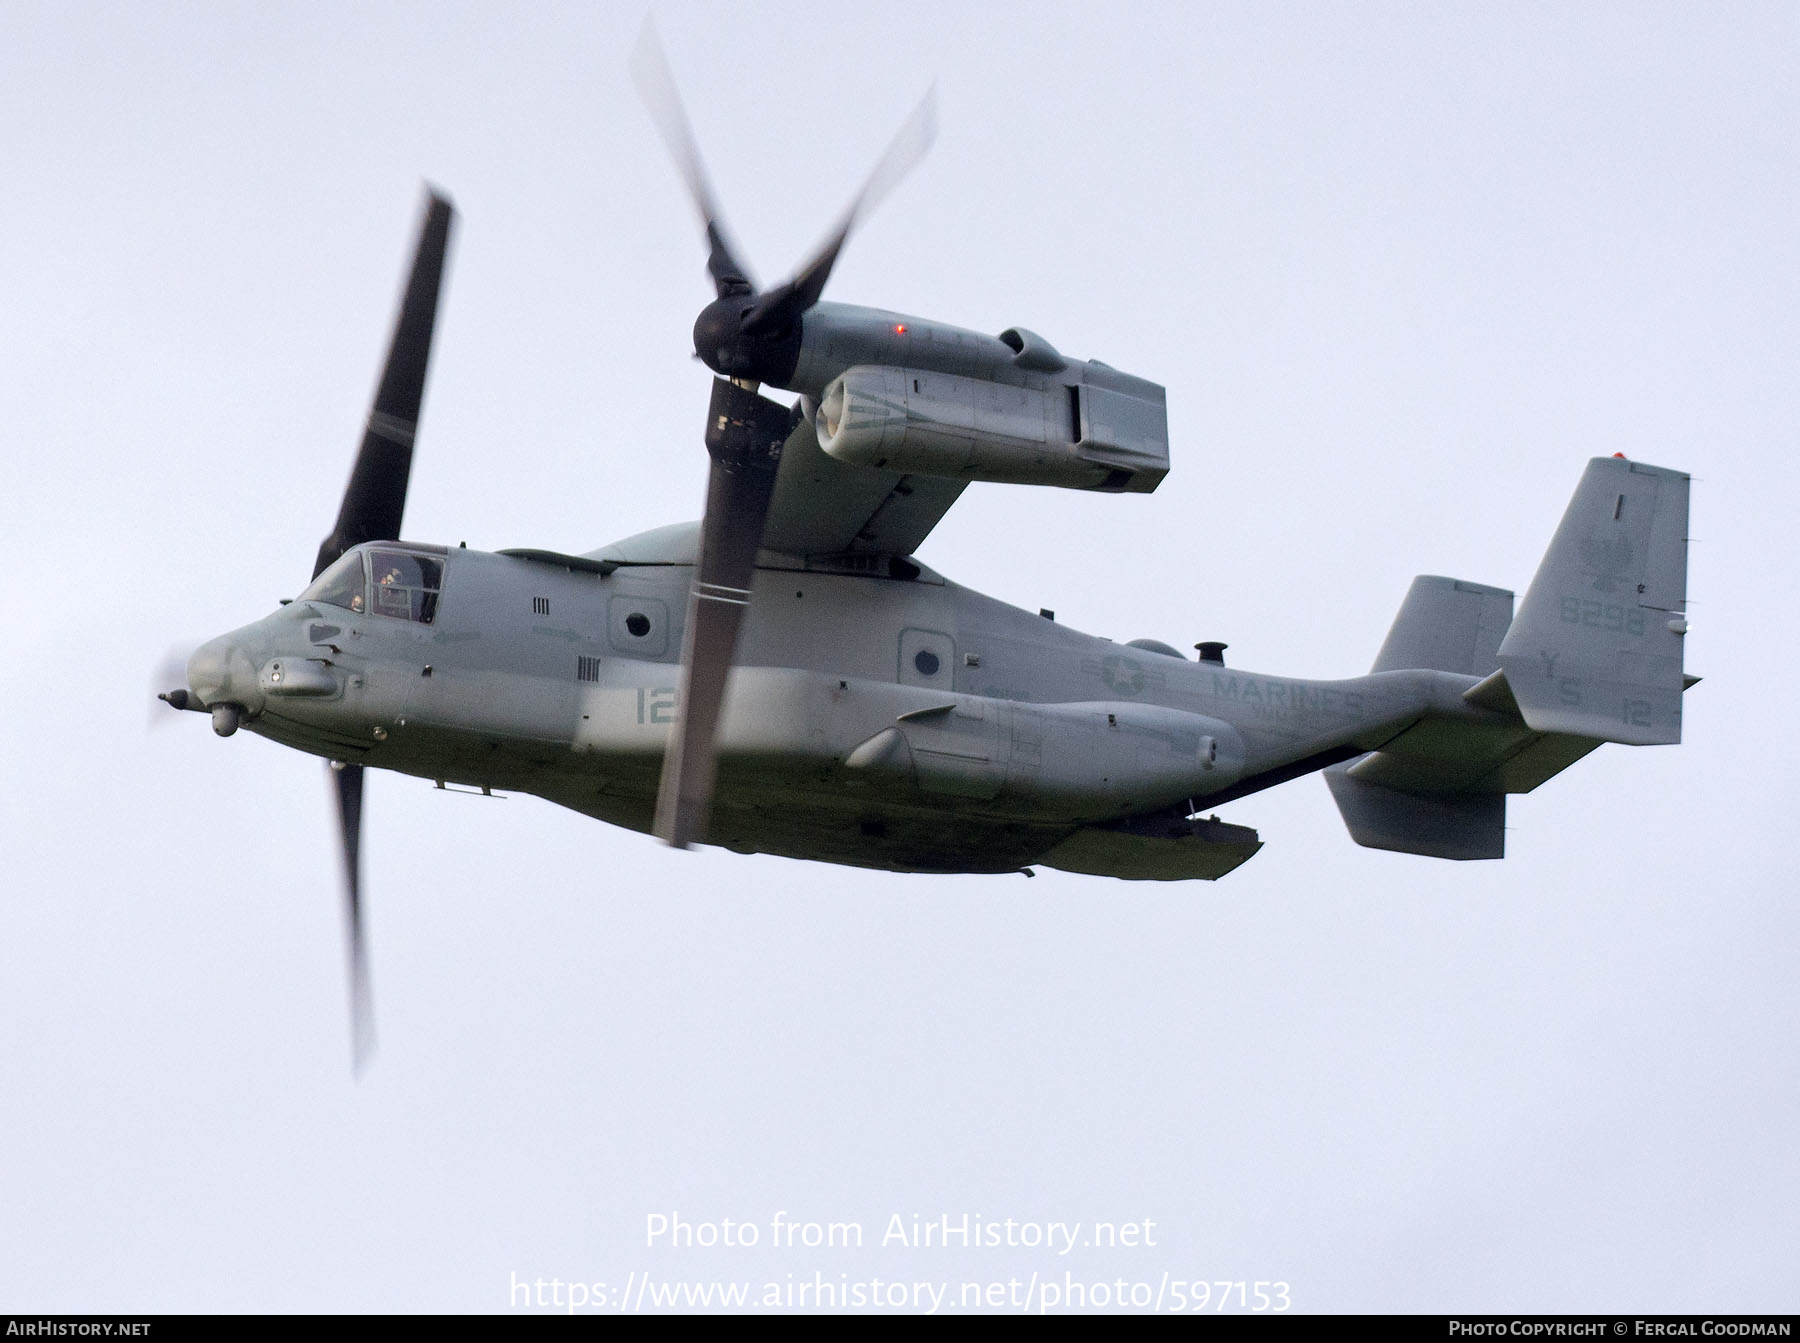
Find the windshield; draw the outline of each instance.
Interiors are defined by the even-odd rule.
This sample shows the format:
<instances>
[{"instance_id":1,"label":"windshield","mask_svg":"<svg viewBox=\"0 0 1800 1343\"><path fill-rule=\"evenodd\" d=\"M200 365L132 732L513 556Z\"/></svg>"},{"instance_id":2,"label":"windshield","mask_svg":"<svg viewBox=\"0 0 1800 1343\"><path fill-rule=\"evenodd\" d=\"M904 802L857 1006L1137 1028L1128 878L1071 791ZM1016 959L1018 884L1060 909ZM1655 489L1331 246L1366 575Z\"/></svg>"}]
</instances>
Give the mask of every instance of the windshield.
<instances>
[{"instance_id":1,"label":"windshield","mask_svg":"<svg viewBox=\"0 0 1800 1343\"><path fill-rule=\"evenodd\" d=\"M366 611L426 624L433 622L441 588L443 560L406 551L357 547L328 567L301 595L299 599L343 608L359 613Z\"/></svg>"},{"instance_id":2,"label":"windshield","mask_svg":"<svg viewBox=\"0 0 1800 1343\"><path fill-rule=\"evenodd\" d=\"M366 610L365 583L362 552L354 550L342 556L325 570L300 595L299 600L316 602L360 612Z\"/></svg>"}]
</instances>

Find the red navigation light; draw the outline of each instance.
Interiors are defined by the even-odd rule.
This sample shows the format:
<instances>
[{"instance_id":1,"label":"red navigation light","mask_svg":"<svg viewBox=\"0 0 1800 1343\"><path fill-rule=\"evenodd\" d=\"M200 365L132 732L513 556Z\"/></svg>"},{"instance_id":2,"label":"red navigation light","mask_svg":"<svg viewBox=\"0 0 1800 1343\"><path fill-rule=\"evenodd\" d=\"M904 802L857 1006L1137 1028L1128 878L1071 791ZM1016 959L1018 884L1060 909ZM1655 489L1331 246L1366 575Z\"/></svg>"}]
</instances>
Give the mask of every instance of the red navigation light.
<instances>
[{"instance_id":1,"label":"red navigation light","mask_svg":"<svg viewBox=\"0 0 1800 1343\"><path fill-rule=\"evenodd\" d=\"M904 335L907 331L907 327L903 322L894 326L894 332L898 335Z\"/></svg>"},{"instance_id":2,"label":"red navigation light","mask_svg":"<svg viewBox=\"0 0 1800 1343\"><path fill-rule=\"evenodd\" d=\"M1625 460L1629 460L1623 452L1615 452L1612 456L1616 459Z\"/></svg>"}]
</instances>

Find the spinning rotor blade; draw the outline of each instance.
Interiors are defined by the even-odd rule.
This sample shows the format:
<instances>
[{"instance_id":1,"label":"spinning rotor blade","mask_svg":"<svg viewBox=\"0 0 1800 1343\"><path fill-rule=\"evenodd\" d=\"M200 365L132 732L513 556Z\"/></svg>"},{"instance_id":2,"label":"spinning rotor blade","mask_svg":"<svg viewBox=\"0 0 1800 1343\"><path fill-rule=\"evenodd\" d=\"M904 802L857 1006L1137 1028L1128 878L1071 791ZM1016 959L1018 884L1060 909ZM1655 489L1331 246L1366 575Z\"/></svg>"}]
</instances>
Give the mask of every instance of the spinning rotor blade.
<instances>
[{"instance_id":1,"label":"spinning rotor blade","mask_svg":"<svg viewBox=\"0 0 1800 1343\"><path fill-rule=\"evenodd\" d=\"M345 871L345 910L348 959L353 1071L360 1072L375 1047L370 988L364 944L360 889L360 837L364 767L354 764L328 766L336 798Z\"/></svg>"},{"instance_id":2,"label":"spinning rotor blade","mask_svg":"<svg viewBox=\"0 0 1800 1343\"><path fill-rule=\"evenodd\" d=\"M925 154L936 134L935 89L929 91L904 124L825 243L792 279L767 291L757 292L746 268L732 250L681 99L654 26L647 20L630 62L640 93L686 184L706 229L710 249L708 265L718 297L698 315L694 328L695 352L714 372L731 378L788 387L801 351L800 317L819 301L837 258L855 226Z\"/></svg>"},{"instance_id":3,"label":"spinning rotor blade","mask_svg":"<svg viewBox=\"0 0 1800 1343\"><path fill-rule=\"evenodd\" d=\"M193 646L182 647L170 646L153 670L151 687L154 697L149 712L149 721L152 727L161 722L168 722L167 709L158 710L155 705L158 701L171 708L181 709L187 707L190 694L187 688L187 664Z\"/></svg>"},{"instance_id":4,"label":"spinning rotor blade","mask_svg":"<svg viewBox=\"0 0 1800 1343\"><path fill-rule=\"evenodd\" d=\"M410 471L414 438L420 414L453 211L450 201L433 190L430 195L411 271L368 423L332 533L322 542L315 565L314 578L351 547L364 541L398 539Z\"/></svg>"},{"instance_id":5,"label":"spinning rotor blade","mask_svg":"<svg viewBox=\"0 0 1800 1343\"><path fill-rule=\"evenodd\" d=\"M442 279L454 210L447 198L432 189L390 345L362 441L332 534L322 542L314 568L314 578L353 546L366 541L399 539L417 426L421 410ZM345 877L344 897L349 970L353 1068L360 1072L374 1046L370 984L364 943L360 885L360 834L364 782L362 766L348 762L330 769L337 807Z\"/></svg>"},{"instance_id":6,"label":"spinning rotor blade","mask_svg":"<svg viewBox=\"0 0 1800 1343\"><path fill-rule=\"evenodd\" d=\"M754 568L783 445L795 424L795 413L730 381L715 378L706 438L710 462L707 499L684 636L681 709L664 758L653 831L674 847L684 848L704 834L716 772L716 733L742 618L749 601Z\"/></svg>"},{"instance_id":7,"label":"spinning rotor blade","mask_svg":"<svg viewBox=\"0 0 1800 1343\"><path fill-rule=\"evenodd\" d=\"M818 302L838 255L855 225L893 189L927 153L936 135L936 87L929 90L903 125L846 211L840 225L821 248L790 281L760 296L744 319L744 330L754 335L780 332Z\"/></svg>"},{"instance_id":8,"label":"spinning rotor blade","mask_svg":"<svg viewBox=\"0 0 1800 1343\"><path fill-rule=\"evenodd\" d=\"M647 17L630 62L632 74L652 119L676 163L705 226L710 249L708 264L718 298L755 292L746 268L738 261L727 243L722 222L685 109L654 23Z\"/></svg>"}]
</instances>

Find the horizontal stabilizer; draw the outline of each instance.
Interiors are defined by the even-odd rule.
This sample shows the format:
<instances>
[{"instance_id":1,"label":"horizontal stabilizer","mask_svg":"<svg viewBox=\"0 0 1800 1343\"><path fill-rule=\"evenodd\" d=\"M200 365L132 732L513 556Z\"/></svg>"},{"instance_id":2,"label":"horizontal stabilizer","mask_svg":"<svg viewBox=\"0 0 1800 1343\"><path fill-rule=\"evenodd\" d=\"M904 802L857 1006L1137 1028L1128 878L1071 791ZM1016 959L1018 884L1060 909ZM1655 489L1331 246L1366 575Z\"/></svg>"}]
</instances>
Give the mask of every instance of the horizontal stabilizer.
<instances>
[{"instance_id":1,"label":"horizontal stabilizer","mask_svg":"<svg viewBox=\"0 0 1800 1343\"><path fill-rule=\"evenodd\" d=\"M1592 459L1499 651L1499 663L1519 713L1531 729L1628 744L1666 744L1680 741L1689 477L1682 473L1616 458Z\"/></svg>"},{"instance_id":2,"label":"horizontal stabilizer","mask_svg":"<svg viewBox=\"0 0 1800 1343\"><path fill-rule=\"evenodd\" d=\"M1454 860L1497 859L1504 856L1505 794L1493 792L1459 792L1425 795L1395 790L1355 778L1348 763L1327 768L1323 774L1354 841L1366 847Z\"/></svg>"}]
</instances>

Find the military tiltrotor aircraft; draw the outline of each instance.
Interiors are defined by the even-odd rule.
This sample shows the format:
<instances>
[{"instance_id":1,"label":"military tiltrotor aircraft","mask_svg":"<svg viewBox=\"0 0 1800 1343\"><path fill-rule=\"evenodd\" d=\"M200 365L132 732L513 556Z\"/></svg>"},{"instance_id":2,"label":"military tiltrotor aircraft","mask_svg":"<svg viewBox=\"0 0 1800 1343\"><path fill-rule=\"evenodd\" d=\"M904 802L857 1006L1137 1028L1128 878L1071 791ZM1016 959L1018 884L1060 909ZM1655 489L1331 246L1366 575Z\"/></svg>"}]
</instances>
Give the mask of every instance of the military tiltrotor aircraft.
<instances>
[{"instance_id":1,"label":"military tiltrotor aircraft","mask_svg":"<svg viewBox=\"0 0 1800 1343\"><path fill-rule=\"evenodd\" d=\"M331 761L344 845L354 1033L359 1058L369 1035L357 857L364 769L375 766L450 785L524 792L665 840L911 873L1016 873L1036 865L1131 880L1219 879L1260 849L1256 831L1203 812L1321 769L1353 838L1362 845L1454 860L1502 856L1506 794L1530 791L1602 743L1677 743L1681 726L1688 477L1615 457L1591 461L1520 607L1504 589L1437 577L1417 578L1367 676L1314 681L1228 668L1216 643L1192 659L1152 639L1117 645L957 586L911 556L971 480L1150 492L1169 469L1163 388L1096 362L1069 358L1023 327L988 336L920 318L820 301L826 277L855 220L929 140L929 103L913 118L823 251L786 284L758 291L731 250L655 47L638 66L706 224L716 296L695 323L695 352L717 373L704 433L711 466L702 521L659 528L581 555L526 548L489 553L398 539L452 212L431 196L388 358L336 523L318 552L311 585L274 613L199 647L169 703L206 712L223 737L242 728ZM797 395L791 407L761 395L761 385Z\"/></svg>"}]
</instances>

